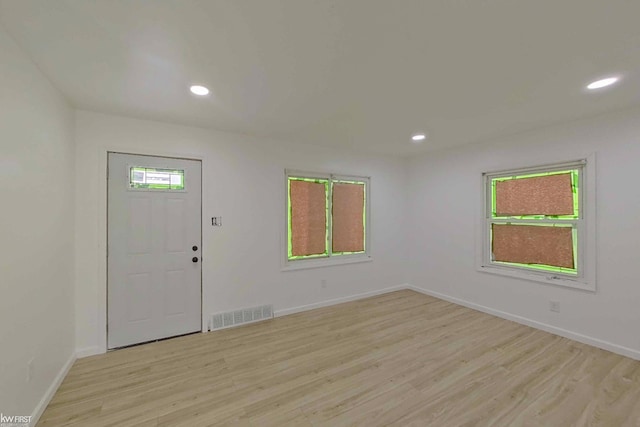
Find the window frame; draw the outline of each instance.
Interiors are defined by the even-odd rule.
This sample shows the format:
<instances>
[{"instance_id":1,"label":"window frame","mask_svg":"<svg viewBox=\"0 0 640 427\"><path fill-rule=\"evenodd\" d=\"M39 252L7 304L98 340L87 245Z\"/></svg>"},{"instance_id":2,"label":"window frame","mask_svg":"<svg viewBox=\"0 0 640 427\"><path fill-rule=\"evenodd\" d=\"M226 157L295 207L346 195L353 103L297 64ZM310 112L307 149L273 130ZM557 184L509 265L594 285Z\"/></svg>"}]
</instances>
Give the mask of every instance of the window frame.
<instances>
[{"instance_id":1,"label":"window frame","mask_svg":"<svg viewBox=\"0 0 640 427\"><path fill-rule=\"evenodd\" d=\"M127 163L127 171L128 175L127 182L127 186L126 190L134 192L165 192L180 193L184 193L188 192L188 171L185 169L179 169L167 167L157 167L149 168L151 167L140 166L139 164ZM130 182L132 169L136 168L155 169L174 170L178 170L182 171L183 187L182 189L158 188L132 187Z\"/></svg>"},{"instance_id":2,"label":"window frame","mask_svg":"<svg viewBox=\"0 0 640 427\"><path fill-rule=\"evenodd\" d=\"M482 201L481 229L477 254L477 271L519 278L543 283L595 292L596 288L595 275L596 260L595 255L595 155L593 154L583 159L559 163L554 163L487 172L482 173L483 196ZM548 173L573 170L579 168L578 189L578 205L579 213L578 218L572 219L494 218L492 216L492 180L496 178L542 173ZM491 224L508 224L563 224L575 226L577 237L577 274L549 271L504 263L496 262L491 259Z\"/></svg>"},{"instance_id":3,"label":"window frame","mask_svg":"<svg viewBox=\"0 0 640 427\"><path fill-rule=\"evenodd\" d=\"M344 174L311 172L292 169L286 169L284 176L284 226L282 236L283 249L282 270L294 270L372 261L371 252L371 218L370 199L371 178L367 176L361 176ZM327 194L328 212L326 225L327 245L327 255L312 255L303 258L289 259L288 253L289 245L289 178L298 178L328 180L328 186ZM347 181L364 182L365 186L364 221L364 251L359 253L334 254L332 246L332 226L333 222L332 213L332 194L334 181Z\"/></svg>"}]
</instances>

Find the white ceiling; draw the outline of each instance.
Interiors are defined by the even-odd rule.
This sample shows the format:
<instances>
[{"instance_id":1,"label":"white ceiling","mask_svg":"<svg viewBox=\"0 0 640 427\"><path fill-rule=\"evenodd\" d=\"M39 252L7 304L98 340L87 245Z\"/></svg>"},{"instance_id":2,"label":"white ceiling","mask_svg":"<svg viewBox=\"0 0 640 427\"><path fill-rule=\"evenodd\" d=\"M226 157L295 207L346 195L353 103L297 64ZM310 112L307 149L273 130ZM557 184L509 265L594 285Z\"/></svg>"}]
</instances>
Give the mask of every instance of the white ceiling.
<instances>
[{"instance_id":1,"label":"white ceiling","mask_svg":"<svg viewBox=\"0 0 640 427\"><path fill-rule=\"evenodd\" d=\"M6 28L75 107L100 111L195 125L307 143L356 148L401 155L472 142L640 104L640 0L622 0L140 0L0 0L0 19ZM603 75L622 73L622 83L610 89L587 94L584 85ZM206 84L213 92L208 98L198 98L187 92L190 83ZM409 142L412 132L426 130L430 138L419 146Z\"/></svg>"}]
</instances>

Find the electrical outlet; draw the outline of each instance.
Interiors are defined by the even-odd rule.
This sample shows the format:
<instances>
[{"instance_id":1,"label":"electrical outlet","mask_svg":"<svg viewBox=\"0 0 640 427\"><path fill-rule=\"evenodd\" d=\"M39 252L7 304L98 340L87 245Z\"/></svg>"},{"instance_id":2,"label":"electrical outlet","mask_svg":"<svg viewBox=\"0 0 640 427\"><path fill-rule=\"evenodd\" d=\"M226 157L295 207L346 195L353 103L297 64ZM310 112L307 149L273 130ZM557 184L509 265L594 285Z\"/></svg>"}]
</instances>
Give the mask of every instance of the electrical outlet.
<instances>
[{"instance_id":1,"label":"electrical outlet","mask_svg":"<svg viewBox=\"0 0 640 427\"><path fill-rule=\"evenodd\" d=\"M322 279L321 282L321 286L322 288L326 288L327 287L327 283L326 279Z\"/></svg>"},{"instance_id":2,"label":"electrical outlet","mask_svg":"<svg viewBox=\"0 0 640 427\"><path fill-rule=\"evenodd\" d=\"M551 312L554 312L559 313L560 311L560 302L558 301L550 301L549 304L549 308Z\"/></svg>"}]
</instances>

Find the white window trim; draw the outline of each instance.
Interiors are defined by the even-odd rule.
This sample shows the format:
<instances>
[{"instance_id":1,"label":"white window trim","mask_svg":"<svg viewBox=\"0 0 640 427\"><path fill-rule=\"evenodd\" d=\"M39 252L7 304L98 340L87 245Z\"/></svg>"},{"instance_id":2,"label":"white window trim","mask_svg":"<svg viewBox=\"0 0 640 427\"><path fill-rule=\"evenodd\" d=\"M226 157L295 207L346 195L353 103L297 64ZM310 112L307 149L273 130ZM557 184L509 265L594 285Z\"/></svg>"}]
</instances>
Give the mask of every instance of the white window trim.
<instances>
[{"instance_id":1,"label":"white window trim","mask_svg":"<svg viewBox=\"0 0 640 427\"><path fill-rule=\"evenodd\" d=\"M371 209L370 196L371 178L366 176L360 176L343 174L327 173L319 173L289 169L285 169L284 178L284 219L282 231L282 271L289 271L366 262L372 261L371 250ZM328 255L313 258L288 260L288 181L289 177L310 178L326 179L330 180L359 181L365 182L365 249L364 253L344 255L332 255L332 217L329 213L328 224L329 229L328 238ZM331 203L332 198L332 187L330 184L328 198Z\"/></svg>"},{"instance_id":2,"label":"white window trim","mask_svg":"<svg viewBox=\"0 0 640 427\"><path fill-rule=\"evenodd\" d=\"M478 235L476 249L476 267L477 271L528 280L553 285L595 292L596 288L596 165L595 153L579 160L506 170L494 171L483 173L482 184L482 213L478 222ZM575 168L577 165L583 168L580 177L580 205L581 219L575 221L578 228L578 261L579 271L577 277L566 274L537 271L514 266L500 265L490 261L490 252L489 225L491 223L489 203L491 195L488 180L495 177L509 175L521 175L525 174ZM543 220L515 220L511 222L540 222Z\"/></svg>"}]
</instances>

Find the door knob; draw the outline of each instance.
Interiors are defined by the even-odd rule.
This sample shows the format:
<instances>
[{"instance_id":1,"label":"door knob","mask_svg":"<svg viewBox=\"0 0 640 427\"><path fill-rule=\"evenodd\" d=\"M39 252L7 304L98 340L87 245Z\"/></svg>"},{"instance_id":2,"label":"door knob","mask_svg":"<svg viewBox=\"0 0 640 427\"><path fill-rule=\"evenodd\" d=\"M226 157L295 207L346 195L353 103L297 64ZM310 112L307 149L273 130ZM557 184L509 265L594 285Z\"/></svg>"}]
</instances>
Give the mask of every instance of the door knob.
<instances>
[{"instance_id":1,"label":"door knob","mask_svg":"<svg viewBox=\"0 0 640 427\"><path fill-rule=\"evenodd\" d=\"M192 260L195 264L196 263L198 262L198 257L193 257Z\"/></svg>"}]
</instances>

